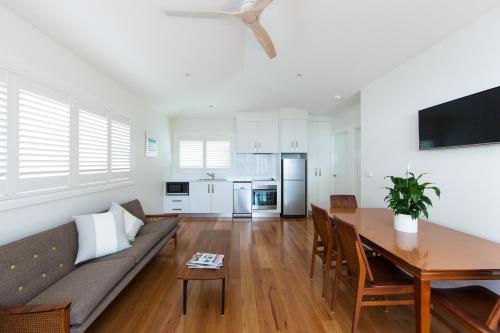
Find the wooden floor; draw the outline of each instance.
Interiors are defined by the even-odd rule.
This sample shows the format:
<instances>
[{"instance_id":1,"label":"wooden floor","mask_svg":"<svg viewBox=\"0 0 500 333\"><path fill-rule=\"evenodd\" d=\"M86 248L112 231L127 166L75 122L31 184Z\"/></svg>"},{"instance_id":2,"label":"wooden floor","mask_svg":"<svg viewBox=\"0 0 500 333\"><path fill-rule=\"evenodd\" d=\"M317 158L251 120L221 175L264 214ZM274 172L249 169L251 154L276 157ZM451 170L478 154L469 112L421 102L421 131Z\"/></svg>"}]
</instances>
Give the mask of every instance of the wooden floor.
<instances>
[{"instance_id":1,"label":"wooden floor","mask_svg":"<svg viewBox=\"0 0 500 333\"><path fill-rule=\"evenodd\" d=\"M337 311L334 315L329 310L331 295L331 283L326 300L321 298L321 280L320 263L318 259L314 279L309 280L309 270L313 230L312 221L304 219L261 219L252 221L245 219L185 218L178 234L178 247L174 247L173 241L169 242L98 319L89 329L88 333L107 332L277 332L350 332L353 306L353 296L346 288L340 291ZM189 284L187 317L182 316L181 281L176 280L177 269L196 249L195 240L200 232L209 229L227 229L232 231L232 245L230 277L227 287L225 316L220 316L220 282L215 281L193 282ZM360 331L380 333L403 332L414 332L413 308L409 306L390 307L386 313L383 308L363 308L360 322ZM432 332L449 332L437 320L433 320Z\"/></svg>"}]
</instances>

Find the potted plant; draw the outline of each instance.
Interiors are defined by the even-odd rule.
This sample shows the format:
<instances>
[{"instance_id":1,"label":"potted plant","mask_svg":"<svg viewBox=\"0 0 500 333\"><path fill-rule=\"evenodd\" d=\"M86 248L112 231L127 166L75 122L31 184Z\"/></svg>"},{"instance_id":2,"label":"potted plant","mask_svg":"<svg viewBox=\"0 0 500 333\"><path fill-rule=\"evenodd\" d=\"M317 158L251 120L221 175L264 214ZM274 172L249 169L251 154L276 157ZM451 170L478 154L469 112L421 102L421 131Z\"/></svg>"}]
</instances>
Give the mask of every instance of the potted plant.
<instances>
[{"instance_id":1,"label":"potted plant","mask_svg":"<svg viewBox=\"0 0 500 333\"><path fill-rule=\"evenodd\" d=\"M408 168L404 177L387 176L391 181L394 187L385 187L390 193L383 199L388 203L388 207L392 209L395 213L394 222L395 229L403 232L414 233L418 232L418 220L419 216L424 215L428 219L428 207L432 205L432 201L425 194L426 190L433 190L439 199L441 193L440 189L431 183L427 182L419 183L420 179L426 174L420 174L417 178Z\"/></svg>"}]
</instances>

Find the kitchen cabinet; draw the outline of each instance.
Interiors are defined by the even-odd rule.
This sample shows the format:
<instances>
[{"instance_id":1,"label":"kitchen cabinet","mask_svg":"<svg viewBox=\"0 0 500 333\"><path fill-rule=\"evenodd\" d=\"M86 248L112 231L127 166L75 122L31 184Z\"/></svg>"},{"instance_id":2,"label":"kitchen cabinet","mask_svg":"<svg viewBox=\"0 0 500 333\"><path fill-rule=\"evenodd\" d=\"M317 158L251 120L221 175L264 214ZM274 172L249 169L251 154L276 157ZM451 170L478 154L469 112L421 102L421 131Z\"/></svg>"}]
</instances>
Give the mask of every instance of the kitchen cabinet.
<instances>
[{"instance_id":1,"label":"kitchen cabinet","mask_svg":"<svg viewBox=\"0 0 500 333\"><path fill-rule=\"evenodd\" d=\"M281 119L280 122L280 134L281 152L286 153L306 153L308 150L308 121L304 119L298 119L294 120L290 119Z\"/></svg>"},{"instance_id":2,"label":"kitchen cabinet","mask_svg":"<svg viewBox=\"0 0 500 333\"><path fill-rule=\"evenodd\" d=\"M213 182L212 189L213 190L211 198L211 213L224 214L232 214L233 210L233 183L224 181L225 182Z\"/></svg>"},{"instance_id":3,"label":"kitchen cabinet","mask_svg":"<svg viewBox=\"0 0 500 333\"><path fill-rule=\"evenodd\" d=\"M225 214L232 214L233 198L233 183L228 181L201 181L197 182L190 182L189 201L189 212L193 213L208 214L206 213Z\"/></svg>"},{"instance_id":4,"label":"kitchen cabinet","mask_svg":"<svg viewBox=\"0 0 500 333\"><path fill-rule=\"evenodd\" d=\"M331 155L330 144L331 140L330 133L330 123L327 121L315 121L308 124L308 181L308 209L310 209L310 204L313 203L323 208L328 208L329 206L330 187L331 177Z\"/></svg>"},{"instance_id":5,"label":"kitchen cabinet","mask_svg":"<svg viewBox=\"0 0 500 333\"><path fill-rule=\"evenodd\" d=\"M190 182L189 193L189 213L211 213L211 182Z\"/></svg>"},{"instance_id":6,"label":"kitchen cabinet","mask_svg":"<svg viewBox=\"0 0 500 333\"><path fill-rule=\"evenodd\" d=\"M242 120L238 120L236 128L236 153L278 153L279 148L278 145L278 121L264 121Z\"/></svg>"},{"instance_id":7,"label":"kitchen cabinet","mask_svg":"<svg viewBox=\"0 0 500 333\"><path fill-rule=\"evenodd\" d=\"M166 213L173 213L177 214L184 213L189 213L189 196L184 195L172 196L168 195L170 196L165 196L164 207Z\"/></svg>"}]
</instances>

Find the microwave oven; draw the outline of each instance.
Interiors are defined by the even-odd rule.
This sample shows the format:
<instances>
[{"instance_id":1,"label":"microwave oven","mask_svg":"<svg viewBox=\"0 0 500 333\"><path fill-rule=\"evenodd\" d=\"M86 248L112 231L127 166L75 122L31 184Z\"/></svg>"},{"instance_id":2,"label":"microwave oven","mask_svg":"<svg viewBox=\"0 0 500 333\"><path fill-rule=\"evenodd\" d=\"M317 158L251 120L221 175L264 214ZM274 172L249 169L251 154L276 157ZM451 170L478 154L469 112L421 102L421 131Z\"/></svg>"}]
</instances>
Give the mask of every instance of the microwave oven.
<instances>
[{"instance_id":1,"label":"microwave oven","mask_svg":"<svg viewBox=\"0 0 500 333\"><path fill-rule=\"evenodd\" d=\"M172 195L189 195L189 182L166 182L165 190L167 196Z\"/></svg>"}]
</instances>

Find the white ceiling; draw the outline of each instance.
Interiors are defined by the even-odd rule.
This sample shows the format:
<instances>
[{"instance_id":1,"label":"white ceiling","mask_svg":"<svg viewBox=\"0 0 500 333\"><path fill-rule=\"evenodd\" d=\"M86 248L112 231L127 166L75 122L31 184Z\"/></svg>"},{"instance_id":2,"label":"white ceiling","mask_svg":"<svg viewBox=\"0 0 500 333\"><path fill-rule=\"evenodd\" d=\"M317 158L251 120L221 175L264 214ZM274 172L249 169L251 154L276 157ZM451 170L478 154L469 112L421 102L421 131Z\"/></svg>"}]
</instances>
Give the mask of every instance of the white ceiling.
<instances>
[{"instance_id":1,"label":"white ceiling","mask_svg":"<svg viewBox=\"0 0 500 333\"><path fill-rule=\"evenodd\" d=\"M280 107L299 107L318 113L330 111L338 102L333 99L334 95L350 96L355 94L365 85L500 4L500 0L276 0L264 12L261 21L273 39L279 56L270 61L245 27L236 20L200 20L164 16L162 9L218 10L238 8L239 0L36 0L0 0L1 4L115 80L133 91L167 114L216 114L247 110L275 110ZM187 72L193 74L188 78L184 77ZM297 73L304 75L298 79Z\"/></svg>"}]
</instances>

